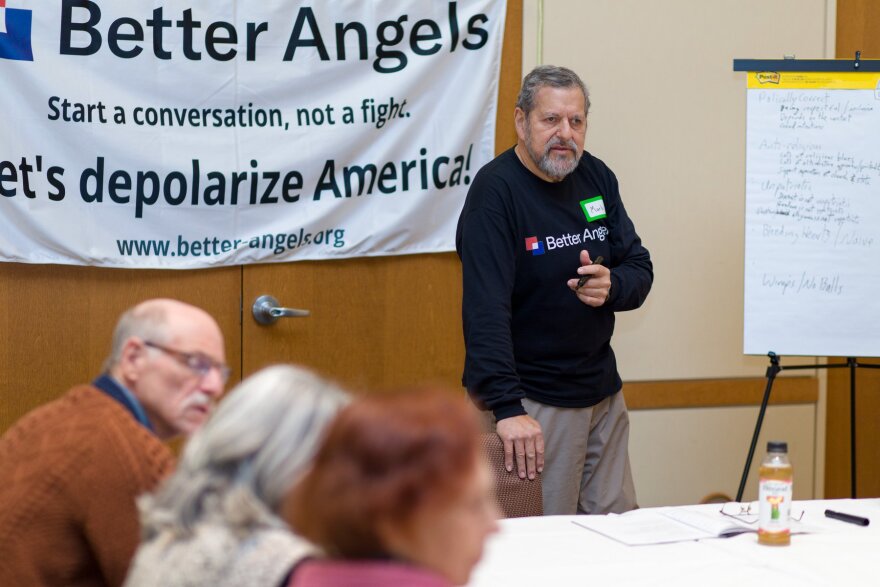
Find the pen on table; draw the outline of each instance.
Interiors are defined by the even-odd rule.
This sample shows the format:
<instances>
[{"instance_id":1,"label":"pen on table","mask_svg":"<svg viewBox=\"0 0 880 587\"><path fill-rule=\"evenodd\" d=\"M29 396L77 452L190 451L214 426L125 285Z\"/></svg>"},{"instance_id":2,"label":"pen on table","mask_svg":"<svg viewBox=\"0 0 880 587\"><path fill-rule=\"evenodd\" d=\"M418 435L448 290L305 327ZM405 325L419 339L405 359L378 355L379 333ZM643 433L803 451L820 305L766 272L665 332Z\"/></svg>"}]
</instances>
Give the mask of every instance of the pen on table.
<instances>
[{"instance_id":1,"label":"pen on table","mask_svg":"<svg viewBox=\"0 0 880 587\"><path fill-rule=\"evenodd\" d=\"M825 514L826 517L861 526L868 526L871 521L867 518L826 509Z\"/></svg>"}]
</instances>

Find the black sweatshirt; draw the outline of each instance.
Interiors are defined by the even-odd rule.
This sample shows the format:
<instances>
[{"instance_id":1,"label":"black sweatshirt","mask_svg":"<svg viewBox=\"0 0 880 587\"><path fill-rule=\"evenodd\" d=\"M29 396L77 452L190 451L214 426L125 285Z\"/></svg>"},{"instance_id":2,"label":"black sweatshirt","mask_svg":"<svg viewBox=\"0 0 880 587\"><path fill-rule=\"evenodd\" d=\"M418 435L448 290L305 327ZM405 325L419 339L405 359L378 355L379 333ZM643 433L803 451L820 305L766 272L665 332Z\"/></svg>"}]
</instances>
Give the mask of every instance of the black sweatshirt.
<instances>
[{"instance_id":1,"label":"black sweatshirt","mask_svg":"<svg viewBox=\"0 0 880 587\"><path fill-rule=\"evenodd\" d=\"M520 161L512 148L482 168L474 178L458 223L456 245L463 269L463 318L466 353L463 383L480 407L492 410L498 420L526 413L520 401L524 396L541 403L561 407L588 407L617 392L622 385L610 343L614 325L614 312L635 309L644 302L653 281L652 262L620 200L616 177L604 163L585 151L576 170L558 183L545 182L528 170ZM611 270L611 295L604 305L596 309L583 304L567 286L567 280L577 277L580 250L586 249L594 261L600 255Z\"/></svg>"}]
</instances>

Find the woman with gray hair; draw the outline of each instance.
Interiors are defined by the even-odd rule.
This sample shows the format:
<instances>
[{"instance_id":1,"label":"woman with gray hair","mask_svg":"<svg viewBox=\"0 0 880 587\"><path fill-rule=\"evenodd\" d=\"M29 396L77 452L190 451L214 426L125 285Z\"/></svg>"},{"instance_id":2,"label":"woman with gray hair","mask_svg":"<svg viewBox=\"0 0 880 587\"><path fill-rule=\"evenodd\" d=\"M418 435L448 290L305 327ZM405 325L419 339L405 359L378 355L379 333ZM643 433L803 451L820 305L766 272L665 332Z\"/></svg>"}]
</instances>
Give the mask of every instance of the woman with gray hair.
<instances>
[{"instance_id":1,"label":"woman with gray hair","mask_svg":"<svg viewBox=\"0 0 880 587\"><path fill-rule=\"evenodd\" d=\"M189 440L176 471L156 494L140 498L142 539L125 584L130 587L178 587L204 585L215 587L246 585L274 587L282 584L296 563L304 557L315 554L314 546L293 534L278 514L285 497L307 468L328 423L348 400L346 392L303 368L279 365L264 369L241 382L229 394L206 424Z\"/></svg>"}]
</instances>

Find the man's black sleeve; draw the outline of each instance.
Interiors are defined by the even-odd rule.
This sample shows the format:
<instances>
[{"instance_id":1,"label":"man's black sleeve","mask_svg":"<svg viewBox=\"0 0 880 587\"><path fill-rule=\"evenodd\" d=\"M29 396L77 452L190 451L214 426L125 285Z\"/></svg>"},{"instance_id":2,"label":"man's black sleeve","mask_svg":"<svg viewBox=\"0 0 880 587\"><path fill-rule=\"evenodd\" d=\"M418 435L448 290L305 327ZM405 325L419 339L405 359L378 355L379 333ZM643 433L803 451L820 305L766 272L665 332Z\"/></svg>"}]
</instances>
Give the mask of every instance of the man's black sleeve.
<instances>
[{"instance_id":1,"label":"man's black sleeve","mask_svg":"<svg viewBox=\"0 0 880 587\"><path fill-rule=\"evenodd\" d=\"M642 244L617 192L618 186L616 177L609 171L617 197L612 199L608 212L609 218L612 258L610 263L612 284L610 297L604 306L613 311L625 311L638 308L643 304L651 288L653 280L653 268L649 252Z\"/></svg>"},{"instance_id":2,"label":"man's black sleeve","mask_svg":"<svg viewBox=\"0 0 880 587\"><path fill-rule=\"evenodd\" d=\"M462 263L463 281L462 311L466 353L463 383L479 407L492 410L497 420L527 414L520 401L524 397L515 365L511 328L511 299L515 275L515 242L510 225L502 212L485 207L476 207L465 210L460 222L457 246Z\"/></svg>"}]
</instances>

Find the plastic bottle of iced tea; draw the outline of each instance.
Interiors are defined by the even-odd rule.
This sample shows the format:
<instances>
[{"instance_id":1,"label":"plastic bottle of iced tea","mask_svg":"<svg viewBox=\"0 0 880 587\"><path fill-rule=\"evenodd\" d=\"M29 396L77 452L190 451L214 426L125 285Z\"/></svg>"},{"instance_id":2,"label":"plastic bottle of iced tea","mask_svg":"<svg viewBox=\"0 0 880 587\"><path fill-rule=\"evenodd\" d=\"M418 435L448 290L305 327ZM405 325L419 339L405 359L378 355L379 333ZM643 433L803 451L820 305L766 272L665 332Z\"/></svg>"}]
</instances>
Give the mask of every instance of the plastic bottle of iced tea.
<instances>
[{"instance_id":1,"label":"plastic bottle of iced tea","mask_svg":"<svg viewBox=\"0 0 880 587\"><path fill-rule=\"evenodd\" d=\"M770 441L767 446L767 453L762 462L759 471L759 525L758 540L759 544L784 546L790 544L790 519L792 496L793 469L788 457L786 442Z\"/></svg>"}]
</instances>

